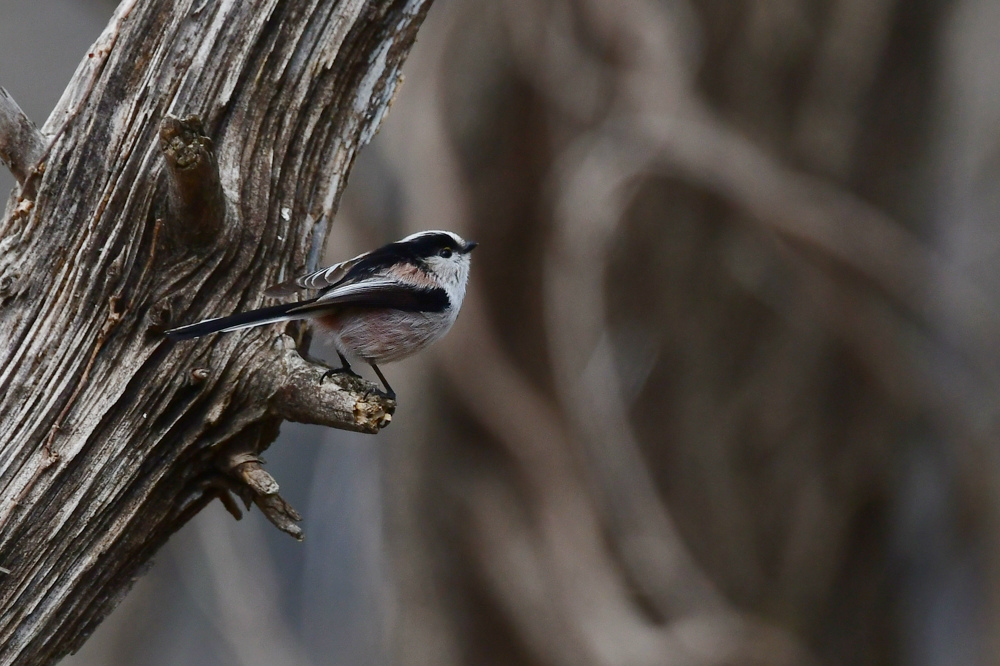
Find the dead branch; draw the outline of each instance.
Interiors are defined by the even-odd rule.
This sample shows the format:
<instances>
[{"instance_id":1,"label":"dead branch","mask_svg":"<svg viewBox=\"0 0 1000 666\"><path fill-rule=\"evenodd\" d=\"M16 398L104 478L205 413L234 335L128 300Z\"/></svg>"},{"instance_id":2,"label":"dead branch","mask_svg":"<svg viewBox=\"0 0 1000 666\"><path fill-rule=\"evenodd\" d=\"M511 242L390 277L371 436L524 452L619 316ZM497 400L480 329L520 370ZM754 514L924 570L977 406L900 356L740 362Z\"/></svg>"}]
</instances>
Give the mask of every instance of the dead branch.
<instances>
[{"instance_id":1,"label":"dead branch","mask_svg":"<svg viewBox=\"0 0 1000 666\"><path fill-rule=\"evenodd\" d=\"M268 327L171 345L162 336L163 327L258 306L265 287L303 269L324 243L327 226L315 221L333 217L354 156L376 131L400 80L400 69L430 2L419 0L209 3L159 0L125 0L83 61L40 134L5 94L0 96L0 143L4 159L24 186L0 225L0 467L0 564L7 573L0 588L0 663L47 664L78 648L131 585L135 575L174 531L216 496L237 515L230 491L255 503L278 528L299 537L299 514L284 501L258 459L286 418L372 433L387 425L395 406L371 384L355 378L323 377L328 367L305 360L308 336L302 327Z\"/></svg>"},{"instance_id":2,"label":"dead branch","mask_svg":"<svg viewBox=\"0 0 1000 666\"><path fill-rule=\"evenodd\" d=\"M271 375L275 382L271 402L274 413L287 420L303 423L323 425L373 434L390 423L396 402L366 381L354 376L340 373L332 374L329 367L303 358L291 337L286 335L279 338L274 347L278 356L276 369Z\"/></svg>"},{"instance_id":3,"label":"dead branch","mask_svg":"<svg viewBox=\"0 0 1000 666\"><path fill-rule=\"evenodd\" d=\"M299 540L302 540L302 531L296 523L302 521L302 516L278 494L279 486L275 480L263 467L263 461L254 454L245 452L233 455L226 461L226 472L235 477L244 485L247 508L250 500L259 507L264 515L280 530Z\"/></svg>"}]
</instances>

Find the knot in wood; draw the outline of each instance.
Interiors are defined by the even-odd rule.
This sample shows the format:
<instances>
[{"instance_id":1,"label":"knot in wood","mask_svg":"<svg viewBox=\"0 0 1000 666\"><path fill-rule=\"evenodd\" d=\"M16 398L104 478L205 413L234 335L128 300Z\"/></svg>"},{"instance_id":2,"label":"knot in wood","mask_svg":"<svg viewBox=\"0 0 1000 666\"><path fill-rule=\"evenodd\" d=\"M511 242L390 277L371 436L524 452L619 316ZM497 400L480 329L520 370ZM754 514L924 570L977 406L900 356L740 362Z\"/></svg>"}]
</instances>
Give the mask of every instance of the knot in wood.
<instances>
[{"instance_id":1,"label":"knot in wood","mask_svg":"<svg viewBox=\"0 0 1000 666\"><path fill-rule=\"evenodd\" d=\"M160 301L153 305L149 310L147 314L147 318L150 324L150 331L156 333L160 333L167 329L170 324L172 317L172 305L169 298Z\"/></svg>"}]
</instances>

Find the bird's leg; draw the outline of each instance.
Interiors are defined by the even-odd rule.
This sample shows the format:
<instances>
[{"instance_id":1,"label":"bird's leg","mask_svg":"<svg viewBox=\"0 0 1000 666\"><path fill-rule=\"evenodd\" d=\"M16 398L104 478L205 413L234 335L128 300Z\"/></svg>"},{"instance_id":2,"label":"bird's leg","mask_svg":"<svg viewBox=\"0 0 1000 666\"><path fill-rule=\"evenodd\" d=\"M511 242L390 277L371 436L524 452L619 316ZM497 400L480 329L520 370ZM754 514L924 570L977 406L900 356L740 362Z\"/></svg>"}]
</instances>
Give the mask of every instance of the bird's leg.
<instances>
[{"instance_id":1,"label":"bird's leg","mask_svg":"<svg viewBox=\"0 0 1000 666\"><path fill-rule=\"evenodd\" d=\"M350 364L348 360L343 353L339 351L337 352L342 365L343 366L335 371L344 372L355 376L359 376L352 369Z\"/></svg>"},{"instance_id":2,"label":"bird's leg","mask_svg":"<svg viewBox=\"0 0 1000 666\"><path fill-rule=\"evenodd\" d=\"M390 399L394 400L396 399L396 395L394 391L391 387L378 367L375 363L369 363L383 384L386 390L387 394Z\"/></svg>"},{"instance_id":3,"label":"bird's leg","mask_svg":"<svg viewBox=\"0 0 1000 666\"><path fill-rule=\"evenodd\" d=\"M345 356L338 350L338 355L342 363L342 367L328 370L325 372L321 378L321 383L329 376L337 374L346 374L355 377L361 377L357 373L353 371L349 362Z\"/></svg>"}]
</instances>

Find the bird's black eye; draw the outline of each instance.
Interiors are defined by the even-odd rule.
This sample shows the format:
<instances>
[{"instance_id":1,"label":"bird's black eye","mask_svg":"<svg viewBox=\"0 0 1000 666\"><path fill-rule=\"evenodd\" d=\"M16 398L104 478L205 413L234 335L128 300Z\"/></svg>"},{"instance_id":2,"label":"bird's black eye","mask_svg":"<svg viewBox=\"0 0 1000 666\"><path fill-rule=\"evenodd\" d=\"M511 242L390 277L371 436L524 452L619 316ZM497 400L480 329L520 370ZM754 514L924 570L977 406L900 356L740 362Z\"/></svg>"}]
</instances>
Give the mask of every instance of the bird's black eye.
<instances>
[{"instance_id":1,"label":"bird's black eye","mask_svg":"<svg viewBox=\"0 0 1000 666\"><path fill-rule=\"evenodd\" d=\"M451 257L452 255L452 250L449 248L444 248L439 251L439 256L446 259Z\"/></svg>"}]
</instances>

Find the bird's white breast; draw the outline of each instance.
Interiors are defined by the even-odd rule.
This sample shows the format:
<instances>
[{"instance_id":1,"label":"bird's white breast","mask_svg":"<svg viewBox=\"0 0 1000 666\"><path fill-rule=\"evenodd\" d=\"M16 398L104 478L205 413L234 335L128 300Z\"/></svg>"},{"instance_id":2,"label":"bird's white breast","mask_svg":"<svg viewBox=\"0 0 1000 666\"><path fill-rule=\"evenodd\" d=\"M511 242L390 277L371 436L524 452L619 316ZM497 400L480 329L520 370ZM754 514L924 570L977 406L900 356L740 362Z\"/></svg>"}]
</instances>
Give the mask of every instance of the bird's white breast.
<instances>
[{"instance_id":1,"label":"bird's white breast","mask_svg":"<svg viewBox=\"0 0 1000 666\"><path fill-rule=\"evenodd\" d=\"M347 355L362 359L367 362L386 363L403 359L425 348L446 334L456 319L456 309L450 308L440 313L411 312L389 309L358 311L341 315L333 332L334 340L340 350Z\"/></svg>"}]
</instances>

